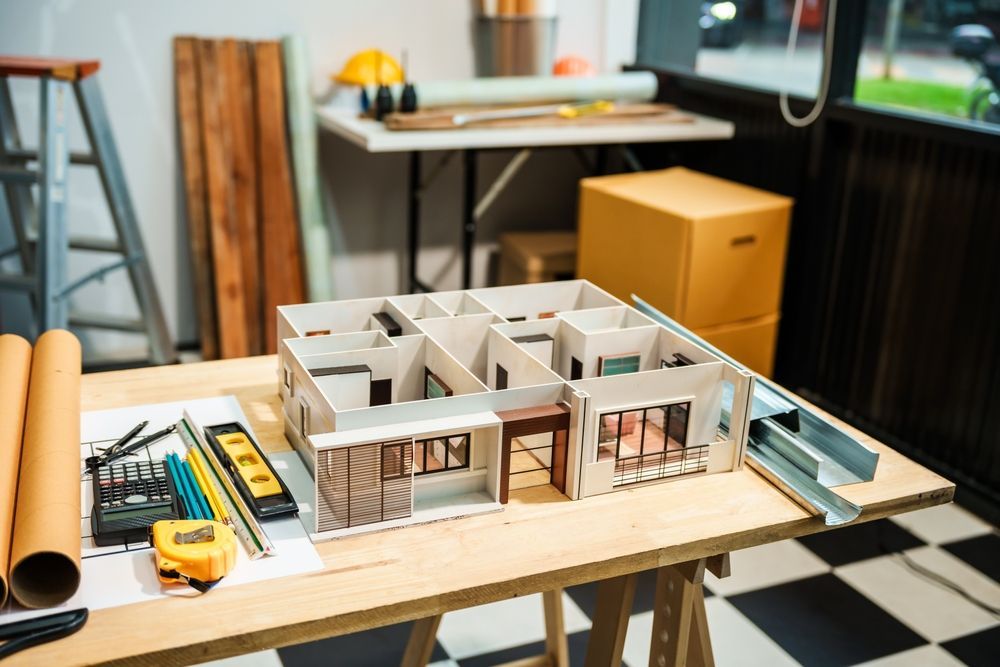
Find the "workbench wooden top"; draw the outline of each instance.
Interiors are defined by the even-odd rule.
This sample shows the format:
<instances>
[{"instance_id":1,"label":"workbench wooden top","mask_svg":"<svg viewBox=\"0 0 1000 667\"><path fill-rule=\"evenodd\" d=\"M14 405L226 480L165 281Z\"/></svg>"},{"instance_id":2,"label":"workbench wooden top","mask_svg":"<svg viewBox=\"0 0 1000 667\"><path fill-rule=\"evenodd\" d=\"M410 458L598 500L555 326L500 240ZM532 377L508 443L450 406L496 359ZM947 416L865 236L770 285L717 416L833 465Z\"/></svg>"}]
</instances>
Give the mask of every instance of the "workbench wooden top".
<instances>
[{"instance_id":1,"label":"workbench wooden top","mask_svg":"<svg viewBox=\"0 0 1000 667\"><path fill-rule=\"evenodd\" d=\"M511 503L501 512L345 538L316 545L326 567L321 571L216 590L200 597L174 597L92 612L87 625L76 635L13 655L10 665L122 663L152 665L187 664L353 632L471 606L628 573L825 530L822 519L812 516L748 468L739 471L646 486L572 502L548 486L511 492ZM83 411L232 394L237 396L264 450L275 451L290 449L283 436L275 356L84 375ZM955 485L865 435L860 437L881 454L875 481L838 488L839 494L865 507L859 522L949 502Z\"/></svg>"}]
</instances>

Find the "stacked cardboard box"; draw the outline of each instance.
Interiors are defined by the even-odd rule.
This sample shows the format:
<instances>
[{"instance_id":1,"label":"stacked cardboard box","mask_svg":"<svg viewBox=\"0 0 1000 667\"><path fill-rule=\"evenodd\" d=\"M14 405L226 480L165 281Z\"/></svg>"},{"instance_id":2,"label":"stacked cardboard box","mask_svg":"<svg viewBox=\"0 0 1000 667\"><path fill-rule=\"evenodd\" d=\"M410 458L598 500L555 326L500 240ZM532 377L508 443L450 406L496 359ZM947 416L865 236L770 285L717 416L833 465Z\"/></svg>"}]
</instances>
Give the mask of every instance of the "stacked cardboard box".
<instances>
[{"instance_id":1,"label":"stacked cardboard box","mask_svg":"<svg viewBox=\"0 0 1000 667\"><path fill-rule=\"evenodd\" d=\"M591 281L625 301L636 294L758 372L772 374L792 199L682 168L666 170L591 178L582 180L579 214L577 276Z\"/></svg>"},{"instance_id":2,"label":"stacked cardboard box","mask_svg":"<svg viewBox=\"0 0 1000 667\"><path fill-rule=\"evenodd\" d=\"M505 233L500 236L500 260L499 285L509 285L566 280L574 278L577 242L575 233L571 231L541 231L532 232Z\"/></svg>"}]
</instances>

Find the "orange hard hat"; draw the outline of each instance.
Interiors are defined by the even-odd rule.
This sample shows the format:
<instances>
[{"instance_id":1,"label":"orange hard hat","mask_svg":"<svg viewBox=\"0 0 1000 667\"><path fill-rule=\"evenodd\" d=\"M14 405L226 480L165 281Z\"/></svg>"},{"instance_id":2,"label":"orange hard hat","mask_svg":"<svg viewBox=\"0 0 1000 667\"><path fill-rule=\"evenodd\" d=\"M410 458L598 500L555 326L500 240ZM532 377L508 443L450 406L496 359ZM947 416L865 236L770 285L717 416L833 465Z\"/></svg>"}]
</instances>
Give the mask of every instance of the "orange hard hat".
<instances>
[{"instance_id":1,"label":"orange hard hat","mask_svg":"<svg viewBox=\"0 0 1000 667\"><path fill-rule=\"evenodd\" d=\"M556 60L553 66L553 75L558 76L594 76L596 71L592 64L586 59L579 56L572 55L562 57Z\"/></svg>"}]
</instances>

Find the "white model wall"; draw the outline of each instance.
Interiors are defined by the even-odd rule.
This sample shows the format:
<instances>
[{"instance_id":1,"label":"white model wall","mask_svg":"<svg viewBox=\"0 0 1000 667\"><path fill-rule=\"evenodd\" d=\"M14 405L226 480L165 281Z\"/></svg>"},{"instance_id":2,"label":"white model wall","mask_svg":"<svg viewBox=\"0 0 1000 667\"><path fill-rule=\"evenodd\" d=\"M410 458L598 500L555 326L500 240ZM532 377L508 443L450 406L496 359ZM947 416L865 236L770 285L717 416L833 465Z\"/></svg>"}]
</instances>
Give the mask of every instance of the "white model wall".
<instances>
[{"instance_id":1,"label":"white model wall","mask_svg":"<svg viewBox=\"0 0 1000 667\"><path fill-rule=\"evenodd\" d=\"M432 339L428 338L425 347L425 364L428 369L443 380L451 388L455 395L471 394L487 391L487 387L474 375L460 364L443 348Z\"/></svg>"},{"instance_id":2,"label":"white model wall","mask_svg":"<svg viewBox=\"0 0 1000 667\"><path fill-rule=\"evenodd\" d=\"M376 46L395 54L407 48L411 73L416 80L463 78L472 75L471 3L463 0L381 0L372 3L343 0L273 0L137 2L129 0L5 0L0 3L0 42L4 53L99 58L102 62L101 83L155 278L171 329L181 342L194 342L197 336L187 234L183 223L175 132L171 38L181 34L269 39L292 33L303 34L308 42L314 92L320 93L353 52ZM323 185L334 249L330 263L336 299L392 294L404 288L407 158L403 155L370 155L325 131L319 135ZM499 229L531 229L544 219L546 227L571 229L575 223L576 180L585 174L569 152L559 151L534 155L482 220L475 255L474 283L484 285L487 263ZM559 22L556 53L583 55L603 70L613 71L634 58L637 0L558 0ZM457 258L461 210L459 160L452 160L423 199L421 277L442 287L459 286L460 270ZM98 180L85 169L73 168L69 176L69 223L73 233L100 234L111 231ZM71 299L80 308L130 317L134 312L123 275L115 274L104 285L92 283ZM86 334L83 341L88 352L100 354L141 349L141 338L124 334ZM37 94L30 82L17 81L12 93L27 138L34 138ZM0 297L0 331L27 331L25 299L3 293ZM481 155L479 191L502 169L512 153L499 151ZM71 278L76 278L108 258L79 252L70 263ZM74 111L70 118L70 145L83 149L81 125ZM0 248L13 241L0 214ZM441 155L425 155L426 171Z\"/></svg>"},{"instance_id":3,"label":"white model wall","mask_svg":"<svg viewBox=\"0 0 1000 667\"><path fill-rule=\"evenodd\" d=\"M611 356L637 352L640 356L640 371L659 369L659 335L660 327L652 326L642 328L617 330L588 334L585 340L585 351L583 359L583 378L597 377L599 371L599 359L603 356Z\"/></svg>"},{"instance_id":4,"label":"white model wall","mask_svg":"<svg viewBox=\"0 0 1000 667\"><path fill-rule=\"evenodd\" d=\"M370 385L372 378L372 372L360 372L340 373L314 377L315 383L337 411L368 407L370 403Z\"/></svg>"},{"instance_id":5,"label":"white model wall","mask_svg":"<svg viewBox=\"0 0 1000 667\"><path fill-rule=\"evenodd\" d=\"M398 368L397 375L398 381L394 389L397 402L416 401L422 399L424 387L425 350L427 338L424 334L419 335L395 337L393 341L398 351L397 356Z\"/></svg>"},{"instance_id":6,"label":"white model wall","mask_svg":"<svg viewBox=\"0 0 1000 667\"><path fill-rule=\"evenodd\" d=\"M448 398L372 407L367 409L337 414L336 425L338 432L361 428L381 427L385 425L433 419L438 419L483 412L509 410L557 403L562 399L564 383L554 384L456 396Z\"/></svg>"},{"instance_id":7,"label":"white model wall","mask_svg":"<svg viewBox=\"0 0 1000 667\"><path fill-rule=\"evenodd\" d=\"M288 349L300 357L320 354L324 354L392 346L388 338L378 331L362 331L353 333L286 339L284 342Z\"/></svg>"},{"instance_id":8,"label":"white model wall","mask_svg":"<svg viewBox=\"0 0 1000 667\"><path fill-rule=\"evenodd\" d=\"M518 345L505 336L496 331L490 331L489 353L487 369L487 385L492 389L496 389L496 368L499 363L508 373L507 389L514 389L555 382L560 382L561 378L541 362L529 354Z\"/></svg>"},{"instance_id":9,"label":"white model wall","mask_svg":"<svg viewBox=\"0 0 1000 667\"><path fill-rule=\"evenodd\" d=\"M486 381L487 354L489 329L493 323L503 321L491 313L423 320L419 323L425 333L433 338L482 382Z\"/></svg>"},{"instance_id":10,"label":"white model wall","mask_svg":"<svg viewBox=\"0 0 1000 667\"><path fill-rule=\"evenodd\" d=\"M583 332L564 322L560 322L558 337L559 343L557 353L559 368L559 374L566 379L571 378L572 362L573 357L583 363L587 352L586 348L587 338ZM585 365L582 378L588 377Z\"/></svg>"},{"instance_id":11,"label":"white model wall","mask_svg":"<svg viewBox=\"0 0 1000 667\"><path fill-rule=\"evenodd\" d=\"M659 336L659 358L669 362L673 362L673 356L676 352L682 354L696 363L709 363L716 360L714 357L704 350L676 334L666 329L660 329Z\"/></svg>"},{"instance_id":12,"label":"white model wall","mask_svg":"<svg viewBox=\"0 0 1000 667\"><path fill-rule=\"evenodd\" d=\"M721 412L723 362L706 364L640 373L587 379L572 382L573 387L589 395L589 413L586 418L588 436L583 448L584 465L596 460L597 415L602 413L668 404L691 400L692 404L689 413L687 446L706 444L715 441Z\"/></svg>"},{"instance_id":13,"label":"white model wall","mask_svg":"<svg viewBox=\"0 0 1000 667\"><path fill-rule=\"evenodd\" d=\"M336 368L357 365L366 365L371 371L370 380L393 379L392 396L395 401L398 391L396 378L398 371L398 350L394 347L378 348L310 355L299 358L306 370L332 367ZM327 393L331 404L338 411L368 406L370 397L366 385L363 397L337 390L337 393ZM315 377L316 384L326 393L328 387L341 387L343 384L334 380L341 375L333 375ZM352 381L351 391L361 391L356 381Z\"/></svg>"}]
</instances>

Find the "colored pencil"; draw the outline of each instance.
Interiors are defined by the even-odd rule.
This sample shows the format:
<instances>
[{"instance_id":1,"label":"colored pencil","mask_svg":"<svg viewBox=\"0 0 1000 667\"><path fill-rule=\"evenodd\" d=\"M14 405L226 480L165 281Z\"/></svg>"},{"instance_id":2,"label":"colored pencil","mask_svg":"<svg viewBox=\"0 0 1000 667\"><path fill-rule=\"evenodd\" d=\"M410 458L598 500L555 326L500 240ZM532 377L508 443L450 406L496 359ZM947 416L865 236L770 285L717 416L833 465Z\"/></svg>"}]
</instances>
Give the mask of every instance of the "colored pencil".
<instances>
[{"instance_id":1,"label":"colored pencil","mask_svg":"<svg viewBox=\"0 0 1000 667\"><path fill-rule=\"evenodd\" d=\"M195 469L205 481L209 497L212 502L217 509L219 518L218 520L231 523L229 514L219 494L219 490L212 482L212 478L206 463L202 458L201 454L193 448L188 451L188 457Z\"/></svg>"},{"instance_id":2,"label":"colored pencil","mask_svg":"<svg viewBox=\"0 0 1000 667\"><path fill-rule=\"evenodd\" d=\"M181 460L180 465L184 475L187 477L187 483L195 498L202 519L212 520L212 513L209 507L206 499L196 481L189 463L185 460Z\"/></svg>"}]
</instances>

